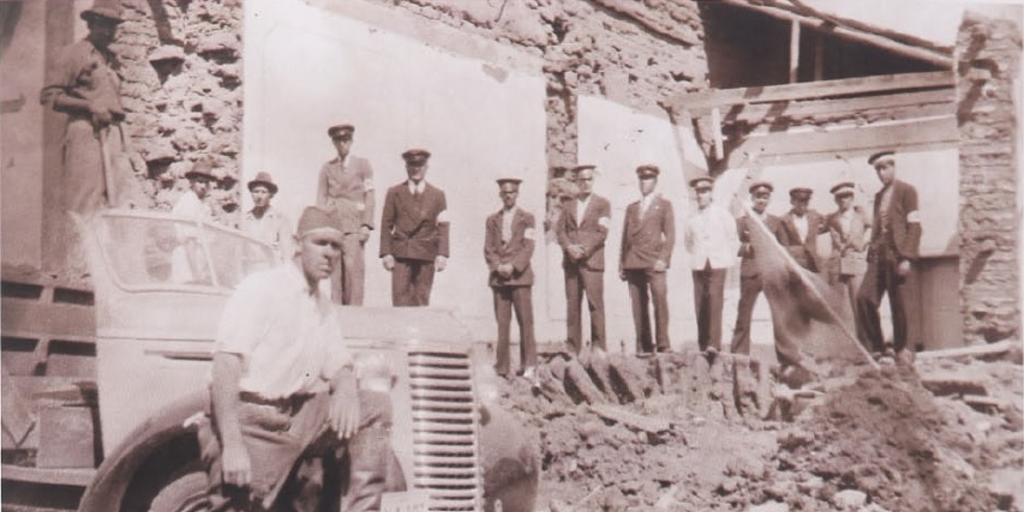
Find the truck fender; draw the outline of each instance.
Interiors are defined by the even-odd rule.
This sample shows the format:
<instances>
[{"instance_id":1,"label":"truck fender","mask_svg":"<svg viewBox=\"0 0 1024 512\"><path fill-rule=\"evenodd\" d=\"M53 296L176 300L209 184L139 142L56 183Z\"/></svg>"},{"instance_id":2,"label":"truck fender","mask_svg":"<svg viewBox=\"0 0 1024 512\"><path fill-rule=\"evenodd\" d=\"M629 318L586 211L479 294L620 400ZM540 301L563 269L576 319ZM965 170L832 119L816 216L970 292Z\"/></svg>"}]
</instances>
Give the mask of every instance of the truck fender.
<instances>
[{"instance_id":1,"label":"truck fender","mask_svg":"<svg viewBox=\"0 0 1024 512\"><path fill-rule=\"evenodd\" d=\"M187 395L173 402L139 426L103 461L98 469L95 477L85 490L78 509L79 512L103 512L112 510L111 504L120 504L139 467L159 448L172 441L193 432L194 428L186 424L186 420L201 412L209 410L210 399L208 391L202 390Z\"/></svg>"}]
</instances>

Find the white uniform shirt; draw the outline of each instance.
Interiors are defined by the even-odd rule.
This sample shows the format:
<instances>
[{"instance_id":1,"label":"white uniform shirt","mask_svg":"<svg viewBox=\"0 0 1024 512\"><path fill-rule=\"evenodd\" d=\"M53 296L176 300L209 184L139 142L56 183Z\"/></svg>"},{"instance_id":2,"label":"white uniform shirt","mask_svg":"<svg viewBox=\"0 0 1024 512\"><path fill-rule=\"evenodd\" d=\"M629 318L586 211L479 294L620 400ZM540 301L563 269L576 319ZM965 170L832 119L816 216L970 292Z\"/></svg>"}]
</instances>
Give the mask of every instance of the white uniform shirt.
<instances>
[{"instance_id":1,"label":"white uniform shirt","mask_svg":"<svg viewBox=\"0 0 1024 512\"><path fill-rule=\"evenodd\" d=\"M250 392L267 399L283 398L302 393L314 393L329 390L329 382L342 367L352 364L352 358L345 346L338 312L332 305L329 295L310 288L302 272L294 261L269 270L252 275L241 283L226 305L219 324L215 351L238 354L242 360L241 391Z\"/></svg>"},{"instance_id":2,"label":"white uniform shirt","mask_svg":"<svg viewBox=\"0 0 1024 512\"><path fill-rule=\"evenodd\" d=\"M690 255L690 266L692 270L703 270L709 261L712 269L725 269L734 265L740 244L735 219L727 210L713 203L702 210L700 208L687 219L685 227L685 235L686 248Z\"/></svg>"}]
</instances>

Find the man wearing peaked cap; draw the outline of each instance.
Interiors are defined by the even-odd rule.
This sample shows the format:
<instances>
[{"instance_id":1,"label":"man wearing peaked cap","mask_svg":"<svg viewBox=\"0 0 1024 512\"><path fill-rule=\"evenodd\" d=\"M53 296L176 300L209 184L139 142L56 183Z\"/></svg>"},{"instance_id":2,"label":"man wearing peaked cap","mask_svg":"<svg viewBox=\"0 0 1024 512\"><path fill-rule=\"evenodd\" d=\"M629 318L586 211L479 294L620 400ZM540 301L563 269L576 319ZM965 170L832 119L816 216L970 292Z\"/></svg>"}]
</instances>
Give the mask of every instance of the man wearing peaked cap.
<instances>
[{"instance_id":1,"label":"man wearing peaked cap","mask_svg":"<svg viewBox=\"0 0 1024 512\"><path fill-rule=\"evenodd\" d=\"M695 192L697 208L689 215L684 227L686 248L691 257L690 266L694 287L694 301L698 330L698 343L700 349L711 362L721 350L722 312L724 305L724 286L727 269L734 265L739 243L735 219L727 210L714 203L712 194L713 180L706 176L693 179L689 183Z\"/></svg>"},{"instance_id":2,"label":"man wearing peaked cap","mask_svg":"<svg viewBox=\"0 0 1024 512\"><path fill-rule=\"evenodd\" d=\"M374 228L375 190L371 163L367 159L351 154L355 128L352 124L344 123L329 127L327 131L335 150L336 156L321 167L319 176L316 203L318 207L335 212L339 222L339 228L345 236L340 264L331 277L332 299L337 303L348 305L363 305L365 291L365 244Z\"/></svg>"},{"instance_id":3,"label":"man wearing peaked cap","mask_svg":"<svg viewBox=\"0 0 1024 512\"><path fill-rule=\"evenodd\" d=\"M497 179L503 209L488 216L485 223L484 257L489 270L488 282L493 294L495 314L498 326L498 334L496 370L499 375L508 376L510 372L510 325L513 308L517 319L520 335L520 365L522 374L528 378L533 378L537 361L532 302L532 286L534 277L531 264L535 243L535 219L533 215L516 206L521 180L516 178Z\"/></svg>"},{"instance_id":4,"label":"man wearing peaked cap","mask_svg":"<svg viewBox=\"0 0 1024 512\"><path fill-rule=\"evenodd\" d=\"M124 171L116 166L106 166L104 162L117 162L124 150L121 124L125 116L120 97L120 78L116 70L117 60L110 48L117 35L118 24L122 21L120 1L112 0L96 0L92 7L82 12L81 17L87 24L88 34L84 39L62 49L59 56L46 74L47 78L39 99L43 105L67 116L62 140L64 169L62 184L63 209L87 216L107 206L118 206L128 199L125 190L107 187L131 180L131 176L123 176Z\"/></svg>"},{"instance_id":5,"label":"man wearing peaked cap","mask_svg":"<svg viewBox=\"0 0 1024 512\"><path fill-rule=\"evenodd\" d=\"M740 296L737 309L737 315L730 349L732 353L749 355L751 344L751 325L753 310L757 300L764 288L754 246L751 241L751 231L758 228L754 223L758 221L748 213L737 219L737 228L740 244L739 254L741 258L740 269ZM766 212L774 187L770 182L759 181L750 185L748 189L751 200L751 209L755 215L768 229L776 237L781 224L781 218Z\"/></svg>"},{"instance_id":6,"label":"man wearing peaked cap","mask_svg":"<svg viewBox=\"0 0 1024 512\"><path fill-rule=\"evenodd\" d=\"M449 253L449 225L445 192L425 180L430 152L420 149L412 149L403 153L408 179L404 182L389 188L385 197L381 223L380 256L385 269L392 273L392 306L428 306L435 273L445 270Z\"/></svg>"},{"instance_id":7,"label":"man wearing peaked cap","mask_svg":"<svg viewBox=\"0 0 1024 512\"><path fill-rule=\"evenodd\" d=\"M819 213L809 208L809 202L813 194L811 189L803 187L796 187L789 191L791 208L782 218L782 222L777 235L778 241L789 253L800 266L814 273L820 273L825 270L817 250L817 236L825 230L824 219Z\"/></svg>"},{"instance_id":8,"label":"man wearing peaked cap","mask_svg":"<svg viewBox=\"0 0 1024 512\"><path fill-rule=\"evenodd\" d=\"M655 192L660 168L653 165L641 165L636 170L641 198L627 207L624 220L619 263L619 277L627 283L631 302L636 336L636 351L637 355L671 351L671 345L668 332L669 315L666 273L670 265L675 242L675 224L672 203ZM649 307L648 303L653 303L654 317L653 340Z\"/></svg>"},{"instance_id":9,"label":"man wearing peaked cap","mask_svg":"<svg viewBox=\"0 0 1024 512\"><path fill-rule=\"evenodd\" d=\"M896 179L896 162L894 151L882 151L871 155L868 161L874 168L883 187L875 196L873 221L867 258L868 264L863 283L858 292L856 310L858 321L876 353L892 353L901 364L909 363L911 356L907 349L907 320L904 286L907 277L912 270L912 263L917 259L922 231L917 192L914 186ZM878 310L882 294L888 294L892 314L893 330L893 344L891 348L885 345Z\"/></svg>"},{"instance_id":10,"label":"man wearing peaked cap","mask_svg":"<svg viewBox=\"0 0 1024 512\"><path fill-rule=\"evenodd\" d=\"M855 315L856 295L861 286L866 270L866 256L871 227L869 215L858 205L854 205L855 186L853 182L841 182L830 189L837 206L837 210L829 214L826 220L826 228L829 232L832 243L831 255L828 263L830 284L845 288L850 302L850 312ZM857 338L870 352L873 348L866 337L862 326L857 322L856 329Z\"/></svg>"},{"instance_id":11,"label":"man wearing peaked cap","mask_svg":"<svg viewBox=\"0 0 1024 512\"><path fill-rule=\"evenodd\" d=\"M590 331L592 348L606 350L605 319L603 293L603 281L605 265L604 248L610 223L611 209L609 201L593 192L596 166L590 165L580 165L575 168L576 182L578 192L575 198L563 203L563 211L556 225L556 238L563 252L563 265L567 306L567 345L572 352L579 353L584 347L581 310L584 296L586 297L591 322Z\"/></svg>"},{"instance_id":12,"label":"man wearing peaked cap","mask_svg":"<svg viewBox=\"0 0 1024 512\"><path fill-rule=\"evenodd\" d=\"M347 452L351 464L345 482L325 482L325 486L337 490L347 488L341 504L341 510L378 510L383 492L403 489L405 484L386 470L395 458L390 443L391 402L388 393L359 389L353 367L353 357L342 336L341 321L328 296L320 291L319 283L330 276L339 257L344 235L338 228L336 213L308 206L299 220L295 255L286 263L246 278L227 301L218 326L210 388L212 420L201 423L198 435L201 451L208 460L209 482L214 493L240 488L259 510L276 510L291 495L281 496L297 462L305 456L332 458L341 448ZM285 432L279 428L282 424L291 426Z\"/></svg>"},{"instance_id":13,"label":"man wearing peaked cap","mask_svg":"<svg viewBox=\"0 0 1024 512\"><path fill-rule=\"evenodd\" d=\"M253 207L245 215L242 225L243 232L267 243L272 246L280 262L289 261L293 255L293 236L290 222L285 215L271 205L271 201L278 191L278 187L268 172L260 172L247 185L253 201Z\"/></svg>"}]
</instances>

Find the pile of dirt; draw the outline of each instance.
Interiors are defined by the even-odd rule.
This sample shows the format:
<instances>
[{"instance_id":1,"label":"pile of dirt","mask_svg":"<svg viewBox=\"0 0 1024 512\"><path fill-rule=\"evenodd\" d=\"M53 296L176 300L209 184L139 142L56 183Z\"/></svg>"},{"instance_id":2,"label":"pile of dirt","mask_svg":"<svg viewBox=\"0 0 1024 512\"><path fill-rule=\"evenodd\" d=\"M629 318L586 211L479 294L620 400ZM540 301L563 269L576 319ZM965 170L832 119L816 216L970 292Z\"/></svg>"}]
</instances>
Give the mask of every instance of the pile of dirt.
<instances>
[{"instance_id":1,"label":"pile of dirt","mask_svg":"<svg viewBox=\"0 0 1024 512\"><path fill-rule=\"evenodd\" d=\"M988 376L987 393L1001 398L1000 406L971 408L957 395L934 396L914 370L884 367L880 372L865 365L835 369L808 388L796 391L776 385L767 365L755 360L722 357L710 364L698 353L683 353L642 360L619 356L573 359L558 354L542 365L536 381L519 378L505 383L503 402L521 422L540 432L542 466L538 510L562 511L575 510L724 510L747 511L792 510L921 511L1024 510L1019 490L1024 482L1024 439L1021 435L1022 366L1006 362L953 362L953 370ZM615 376L633 375L633 392ZM579 382L588 375L591 383Z\"/></svg>"}]
</instances>

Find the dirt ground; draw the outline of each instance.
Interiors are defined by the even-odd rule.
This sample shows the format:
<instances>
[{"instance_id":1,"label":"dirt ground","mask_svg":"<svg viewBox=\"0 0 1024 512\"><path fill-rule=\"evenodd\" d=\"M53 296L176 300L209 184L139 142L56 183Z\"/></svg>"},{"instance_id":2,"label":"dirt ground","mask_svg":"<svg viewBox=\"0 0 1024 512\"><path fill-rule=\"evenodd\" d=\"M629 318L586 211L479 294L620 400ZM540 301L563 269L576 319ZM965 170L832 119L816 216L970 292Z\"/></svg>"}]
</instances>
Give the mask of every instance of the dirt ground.
<instances>
[{"instance_id":1,"label":"dirt ground","mask_svg":"<svg viewBox=\"0 0 1024 512\"><path fill-rule=\"evenodd\" d=\"M911 368L884 363L879 370L865 364L822 364L822 377L797 389L777 384L769 361L720 355L712 364L695 351L663 355L650 359L613 356L570 358L564 355L548 355L534 382L521 377L504 383L502 401L522 422L536 430L542 466L536 510L555 512L592 510L867 511L1024 511L1024 378L1019 348L984 356L920 357Z\"/></svg>"}]
</instances>

